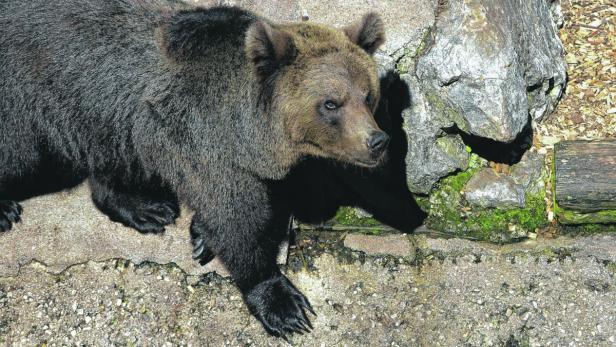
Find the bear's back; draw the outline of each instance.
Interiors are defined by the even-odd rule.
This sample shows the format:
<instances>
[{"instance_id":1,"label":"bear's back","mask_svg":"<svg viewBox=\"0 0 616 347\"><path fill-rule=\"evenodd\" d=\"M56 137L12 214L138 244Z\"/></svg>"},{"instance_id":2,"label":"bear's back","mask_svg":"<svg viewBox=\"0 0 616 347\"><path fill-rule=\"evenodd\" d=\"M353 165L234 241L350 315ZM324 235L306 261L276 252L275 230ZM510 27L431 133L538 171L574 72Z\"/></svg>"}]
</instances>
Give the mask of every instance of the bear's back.
<instances>
[{"instance_id":1,"label":"bear's back","mask_svg":"<svg viewBox=\"0 0 616 347\"><path fill-rule=\"evenodd\" d=\"M61 113L92 121L93 113L98 117L115 119L129 117L143 100L156 101L188 89L211 101L238 88L231 81L246 80L246 65L243 49L244 32L254 19L249 13L233 8L208 9L194 8L177 1L109 0L65 0L50 2L42 0L25 1L11 0L0 4L0 78L0 92L7 97L0 107L0 118L16 113L23 114L18 108L23 108L23 100L29 100L37 111L56 109L56 113ZM173 37L175 26L182 26L184 30ZM192 64L189 60L200 58L199 64ZM194 31L185 30L187 25L194 25ZM199 74L191 71L198 65Z\"/></svg>"}]
</instances>

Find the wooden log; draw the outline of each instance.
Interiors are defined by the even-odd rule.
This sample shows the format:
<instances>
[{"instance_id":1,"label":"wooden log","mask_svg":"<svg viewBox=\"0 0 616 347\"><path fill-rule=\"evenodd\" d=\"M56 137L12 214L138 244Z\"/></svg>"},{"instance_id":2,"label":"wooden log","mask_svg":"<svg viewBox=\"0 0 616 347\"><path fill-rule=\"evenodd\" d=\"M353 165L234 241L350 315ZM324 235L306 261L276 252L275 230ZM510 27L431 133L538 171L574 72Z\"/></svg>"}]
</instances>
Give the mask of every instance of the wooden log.
<instances>
[{"instance_id":1,"label":"wooden log","mask_svg":"<svg viewBox=\"0 0 616 347\"><path fill-rule=\"evenodd\" d=\"M604 140L600 141L565 141L555 144L554 160L555 178L555 195L557 204L559 208L585 213L612 210L616 210L616 140Z\"/></svg>"}]
</instances>

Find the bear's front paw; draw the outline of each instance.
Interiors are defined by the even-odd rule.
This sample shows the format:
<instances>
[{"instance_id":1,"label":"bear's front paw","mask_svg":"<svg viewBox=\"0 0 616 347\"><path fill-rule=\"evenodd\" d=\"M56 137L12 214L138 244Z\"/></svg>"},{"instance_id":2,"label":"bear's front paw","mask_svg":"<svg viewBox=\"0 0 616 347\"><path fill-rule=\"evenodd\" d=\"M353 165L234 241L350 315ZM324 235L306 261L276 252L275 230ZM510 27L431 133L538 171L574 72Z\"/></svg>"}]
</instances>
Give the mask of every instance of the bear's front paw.
<instances>
[{"instance_id":1,"label":"bear's front paw","mask_svg":"<svg viewBox=\"0 0 616 347\"><path fill-rule=\"evenodd\" d=\"M20 216L22 212L22 207L17 202L9 200L0 200L0 232L4 232L10 230L13 224L21 221Z\"/></svg>"},{"instance_id":2,"label":"bear's front paw","mask_svg":"<svg viewBox=\"0 0 616 347\"><path fill-rule=\"evenodd\" d=\"M166 201L143 201L133 209L129 210L125 213L126 219L125 221L127 225L134 228L142 233L163 233L165 225L173 224L179 215L179 211L175 203Z\"/></svg>"},{"instance_id":3,"label":"bear's front paw","mask_svg":"<svg viewBox=\"0 0 616 347\"><path fill-rule=\"evenodd\" d=\"M309 332L312 326L306 315L305 309L316 315L307 298L282 274L276 277L260 283L248 292L245 296L246 303L251 312L262 324L267 332L273 336L280 337L287 339L286 334Z\"/></svg>"},{"instance_id":4,"label":"bear's front paw","mask_svg":"<svg viewBox=\"0 0 616 347\"><path fill-rule=\"evenodd\" d=\"M197 260L201 265L205 265L214 259L215 255L213 251L207 246L205 238L206 233L205 229L206 227L205 223L203 223L201 218L193 218L190 229L191 242L193 246L193 253L192 255L193 259Z\"/></svg>"}]
</instances>

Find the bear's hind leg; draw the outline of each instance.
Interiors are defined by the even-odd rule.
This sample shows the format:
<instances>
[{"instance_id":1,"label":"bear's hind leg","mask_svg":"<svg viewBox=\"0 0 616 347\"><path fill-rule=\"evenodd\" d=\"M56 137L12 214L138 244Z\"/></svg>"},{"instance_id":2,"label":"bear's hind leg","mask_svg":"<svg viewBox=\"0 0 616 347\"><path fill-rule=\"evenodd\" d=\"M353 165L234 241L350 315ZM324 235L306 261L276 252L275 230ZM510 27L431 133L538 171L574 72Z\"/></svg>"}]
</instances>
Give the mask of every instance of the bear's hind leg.
<instances>
[{"instance_id":1,"label":"bear's hind leg","mask_svg":"<svg viewBox=\"0 0 616 347\"><path fill-rule=\"evenodd\" d=\"M28 131L25 131L16 125L13 119L3 114L3 112L0 106L0 149L0 233L8 231L12 229L13 225L21 221L22 207L18 202L26 198L21 192L24 188L31 186L29 179L40 165L41 158L37 148L36 143Z\"/></svg>"},{"instance_id":2,"label":"bear's hind leg","mask_svg":"<svg viewBox=\"0 0 616 347\"><path fill-rule=\"evenodd\" d=\"M109 180L96 178L90 178L90 184L92 191L92 198L97 208L107 215L112 221L119 222L126 226L133 228L142 233L163 233L165 226L174 223L179 214L179 205L177 199L171 192L167 192L163 189L154 185L150 188L130 189L121 184Z\"/></svg>"},{"instance_id":3,"label":"bear's hind leg","mask_svg":"<svg viewBox=\"0 0 616 347\"><path fill-rule=\"evenodd\" d=\"M216 255L207 244L206 240L206 236L209 232L205 230L206 226L204 222L199 218L193 218L190 228L190 233L191 243L193 246L193 252L192 256L194 260L198 261L200 265L205 265L214 259ZM288 241L291 246L296 245L296 232L293 228L293 219L289 218L288 235Z\"/></svg>"},{"instance_id":4,"label":"bear's hind leg","mask_svg":"<svg viewBox=\"0 0 616 347\"><path fill-rule=\"evenodd\" d=\"M22 208L20 204L14 201L10 200L0 200L0 232L4 232L12 229L12 225L21 221L20 216L22 212Z\"/></svg>"}]
</instances>

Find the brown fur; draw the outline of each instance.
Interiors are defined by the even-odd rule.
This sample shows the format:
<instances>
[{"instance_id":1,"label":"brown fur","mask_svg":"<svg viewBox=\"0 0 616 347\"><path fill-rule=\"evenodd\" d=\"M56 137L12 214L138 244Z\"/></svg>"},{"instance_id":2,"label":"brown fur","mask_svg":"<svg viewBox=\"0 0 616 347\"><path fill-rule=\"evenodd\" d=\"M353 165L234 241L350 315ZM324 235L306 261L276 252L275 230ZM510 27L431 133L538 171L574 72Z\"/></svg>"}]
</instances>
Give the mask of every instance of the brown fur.
<instances>
[{"instance_id":1,"label":"brown fur","mask_svg":"<svg viewBox=\"0 0 616 347\"><path fill-rule=\"evenodd\" d=\"M273 41L277 51L290 52L295 55L292 63L278 81L275 93L278 97L278 106L286 117L285 123L286 129L295 148L305 154L336 159L362 166L374 166L379 163L370 160L366 145L367 138L375 131L380 131L372 115L379 100L379 86L375 63L368 51L363 50L350 39L357 39L358 34L352 30L343 31L312 23L297 23L299 24L281 25L266 31ZM328 98L341 104L340 112L335 124L323 122L317 106ZM247 50L254 50L249 36ZM370 104L365 103L367 95L370 95ZM289 48L291 39L294 49ZM349 32L353 32L354 37L349 37ZM350 27L358 28L358 24ZM366 22L365 17L360 23Z\"/></svg>"}]
</instances>

